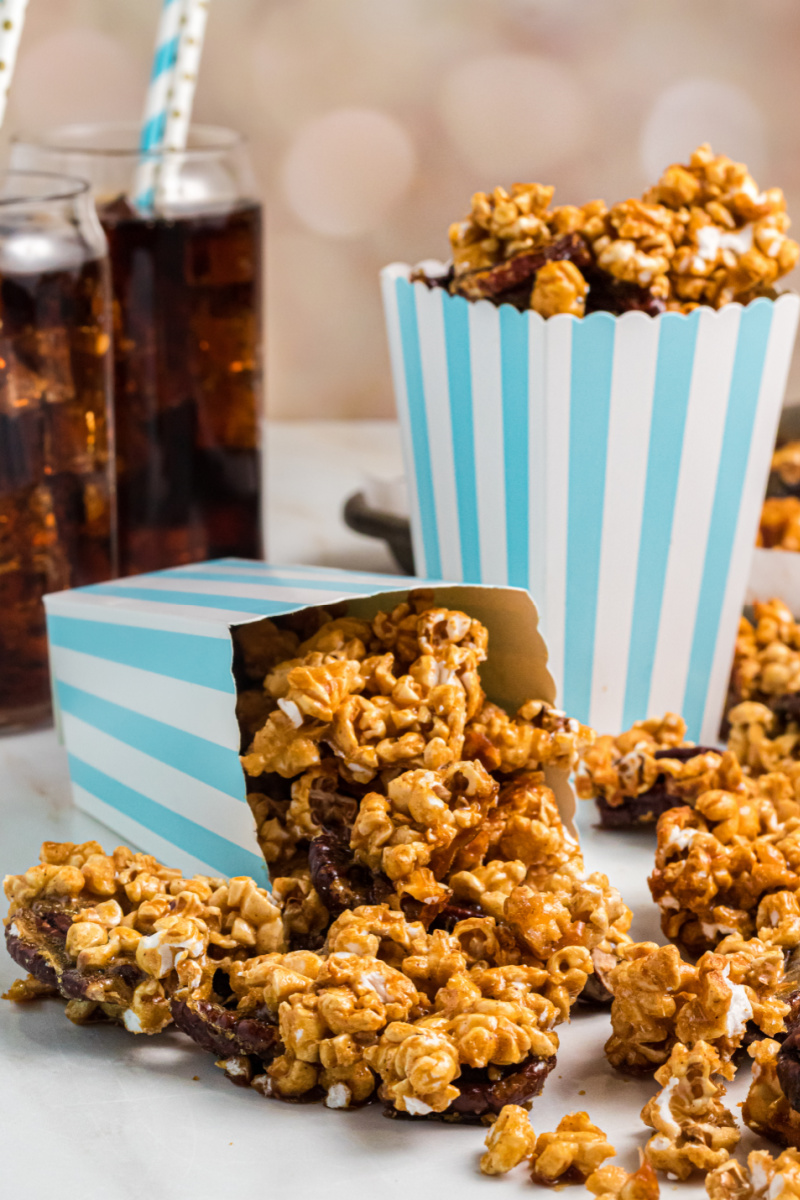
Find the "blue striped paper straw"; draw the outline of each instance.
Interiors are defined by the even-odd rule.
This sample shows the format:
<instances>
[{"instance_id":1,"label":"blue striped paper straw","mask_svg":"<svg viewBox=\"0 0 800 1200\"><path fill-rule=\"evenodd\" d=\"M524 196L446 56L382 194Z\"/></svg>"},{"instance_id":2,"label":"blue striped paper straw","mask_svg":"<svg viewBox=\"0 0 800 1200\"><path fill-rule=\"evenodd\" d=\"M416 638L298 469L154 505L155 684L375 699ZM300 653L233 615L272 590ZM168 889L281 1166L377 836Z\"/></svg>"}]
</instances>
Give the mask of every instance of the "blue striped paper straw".
<instances>
[{"instance_id":1,"label":"blue striped paper straw","mask_svg":"<svg viewBox=\"0 0 800 1200\"><path fill-rule=\"evenodd\" d=\"M0 0L0 125L2 125L8 101L9 91L23 29L28 0Z\"/></svg>"},{"instance_id":2,"label":"blue striped paper straw","mask_svg":"<svg viewBox=\"0 0 800 1200\"><path fill-rule=\"evenodd\" d=\"M141 212L152 213L175 184L174 173L166 171L162 151L182 151L186 146L209 5L207 0L164 0L157 35L152 71L145 105L140 142L141 159L136 175L134 190L134 204Z\"/></svg>"}]
</instances>

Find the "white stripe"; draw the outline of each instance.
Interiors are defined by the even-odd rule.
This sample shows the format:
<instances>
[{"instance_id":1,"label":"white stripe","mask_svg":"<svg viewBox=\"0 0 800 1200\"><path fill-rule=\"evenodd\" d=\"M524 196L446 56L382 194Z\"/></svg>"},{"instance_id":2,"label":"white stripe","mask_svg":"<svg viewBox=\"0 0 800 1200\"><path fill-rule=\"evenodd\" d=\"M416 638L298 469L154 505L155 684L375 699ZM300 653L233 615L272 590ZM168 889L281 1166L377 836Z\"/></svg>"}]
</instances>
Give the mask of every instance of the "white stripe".
<instances>
[{"instance_id":1,"label":"white stripe","mask_svg":"<svg viewBox=\"0 0 800 1200\"><path fill-rule=\"evenodd\" d=\"M57 680L108 701L223 747L238 751L240 736L235 714L235 700L232 694L201 685L187 682L54 645L50 650L51 670Z\"/></svg>"},{"instance_id":2,"label":"white stripe","mask_svg":"<svg viewBox=\"0 0 800 1200\"><path fill-rule=\"evenodd\" d=\"M415 565L419 575L427 575L429 569L426 561L418 497L403 353L398 306L395 285L398 278L408 279L411 269L407 264L395 263L381 270L381 283L397 412L400 425L402 450L410 505L410 517Z\"/></svg>"},{"instance_id":3,"label":"white stripe","mask_svg":"<svg viewBox=\"0 0 800 1200\"><path fill-rule=\"evenodd\" d=\"M256 847L253 818L248 805L118 740L70 713L62 710L62 722L66 747L68 752L100 771L144 796L244 848L253 851Z\"/></svg>"},{"instance_id":4,"label":"white stripe","mask_svg":"<svg viewBox=\"0 0 800 1200\"><path fill-rule=\"evenodd\" d=\"M709 310L700 312L669 554L648 707L649 715L680 710L683 700L710 525L741 311L738 305L718 311Z\"/></svg>"},{"instance_id":5,"label":"white stripe","mask_svg":"<svg viewBox=\"0 0 800 1200\"><path fill-rule=\"evenodd\" d=\"M482 582L501 586L507 583L506 509L505 503L500 318L499 308L485 300L470 304L468 309L477 503Z\"/></svg>"},{"instance_id":6,"label":"white stripe","mask_svg":"<svg viewBox=\"0 0 800 1200\"><path fill-rule=\"evenodd\" d=\"M721 718L726 696L735 640L749 572L776 431L784 396L800 310L800 296L786 293L775 304L763 369L758 403L729 571L700 737L703 744L712 744L718 741Z\"/></svg>"},{"instance_id":7,"label":"white stripe","mask_svg":"<svg viewBox=\"0 0 800 1200\"><path fill-rule=\"evenodd\" d=\"M434 497L442 576L456 580L464 578L460 550L460 534L450 413L449 386L443 311L442 305L444 294L442 289L430 289L421 283L414 286L424 397L428 431Z\"/></svg>"},{"instance_id":8,"label":"white stripe","mask_svg":"<svg viewBox=\"0 0 800 1200\"><path fill-rule=\"evenodd\" d=\"M44 597L45 610L52 615L101 623L152 629L164 632L184 633L230 641L230 625L232 616L238 622L247 622L259 619L255 614L230 613L225 610L188 608L96 594L84 589L50 594Z\"/></svg>"},{"instance_id":9,"label":"white stripe","mask_svg":"<svg viewBox=\"0 0 800 1200\"><path fill-rule=\"evenodd\" d=\"M197 858L100 799L78 785L72 784L72 795L76 807L103 823L111 833L123 837L128 848L155 856L163 864L180 870L189 878L195 874L218 876L223 874L220 869ZM105 848L111 849L110 841Z\"/></svg>"},{"instance_id":10,"label":"white stripe","mask_svg":"<svg viewBox=\"0 0 800 1200\"><path fill-rule=\"evenodd\" d=\"M547 626L546 563L546 499L548 486L546 452L546 345L545 322L537 313L528 312L528 379L529 489L528 494L529 516L529 588L537 605L542 626Z\"/></svg>"},{"instance_id":11,"label":"white stripe","mask_svg":"<svg viewBox=\"0 0 800 1200\"><path fill-rule=\"evenodd\" d=\"M597 729L615 731L621 729L639 555L660 323L640 312L623 315L616 323L611 392L601 548L590 717L590 721Z\"/></svg>"},{"instance_id":12,"label":"white stripe","mask_svg":"<svg viewBox=\"0 0 800 1200\"><path fill-rule=\"evenodd\" d=\"M567 556L567 533L569 498L569 459L572 331L574 318L566 314L553 317L545 322L546 360L545 424L547 476L546 497L546 543L545 580L547 621L544 630L549 652L549 669L560 693L563 688Z\"/></svg>"}]
</instances>

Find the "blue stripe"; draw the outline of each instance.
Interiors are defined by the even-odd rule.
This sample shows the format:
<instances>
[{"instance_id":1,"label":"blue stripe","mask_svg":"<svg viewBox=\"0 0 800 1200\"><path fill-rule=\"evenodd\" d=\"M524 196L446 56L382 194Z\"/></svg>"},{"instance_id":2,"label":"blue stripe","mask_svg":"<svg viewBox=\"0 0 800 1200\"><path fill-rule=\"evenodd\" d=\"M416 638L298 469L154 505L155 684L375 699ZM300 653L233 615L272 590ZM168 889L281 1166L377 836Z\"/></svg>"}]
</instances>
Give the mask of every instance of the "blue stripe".
<instances>
[{"instance_id":1,"label":"blue stripe","mask_svg":"<svg viewBox=\"0 0 800 1200\"><path fill-rule=\"evenodd\" d=\"M178 605L185 607L204 607L255 614L262 616L271 616L287 612L287 601L257 600L229 595L218 595L138 588L106 584L92 586L92 594L113 596L155 603Z\"/></svg>"},{"instance_id":2,"label":"blue stripe","mask_svg":"<svg viewBox=\"0 0 800 1200\"><path fill-rule=\"evenodd\" d=\"M443 308L454 467L459 526L462 574L464 581L481 582L481 568L476 481L472 386L470 367L468 302L462 297L445 297Z\"/></svg>"},{"instance_id":3,"label":"blue stripe","mask_svg":"<svg viewBox=\"0 0 800 1200\"><path fill-rule=\"evenodd\" d=\"M397 279L396 292L398 307L416 481L425 560L424 567L427 574L436 576L441 574L441 560L439 547L430 451L425 405L420 346L413 286L407 280Z\"/></svg>"},{"instance_id":4,"label":"blue stripe","mask_svg":"<svg viewBox=\"0 0 800 1200\"><path fill-rule=\"evenodd\" d=\"M742 310L715 492L682 711L690 738L697 739L700 735L737 524L759 398L762 374L773 316L773 304L765 299L754 302Z\"/></svg>"},{"instance_id":5,"label":"blue stripe","mask_svg":"<svg viewBox=\"0 0 800 1200\"><path fill-rule=\"evenodd\" d=\"M55 683L61 709L130 747L242 802L246 799L243 772L237 752L84 691L57 679Z\"/></svg>"},{"instance_id":6,"label":"blue stripe","mask_svg":"<svg viewBox=\"0 0 800 1200\"><path fill-rule=\"evenodd\" d=\"M259 563L252 560L229 558L209 561L198 565L208 572L210 577L223 581L228 577L224 568L239 567L242 571L242 577L248 576L251 582L261 579L268 583L278 576L288 586L323 576L333 583L347 581L357 585L378 581L387 585L401 586L406 577L388 572L349 572L336 568L297 566L290 564L271 565ZM172 578L179 579L187 573L193 573L195 568L180 567L154 572L161 578ZM419 581L418 577L414 577L415 586Z\"/></svg>"},{"instance_id":7,"label":"blue stripe","mask_svg":"<svg viewBox=\"0 0 800 1200\"><path fill-rule=\"evenodd\" d=\"M242 848L185 817L164 807L93 767L73 755L68 754L71 780L96 798L144 826L182 850L211 865L213 869L228 876L251 875L262 887L266 882L266 868L263 858Z\"/></svg>"},{"instance_id":8,"label":"blue stripe","mask_svg":"<svg viewBox=\"0 0 800 1200\"><path fill-rule=\"evenodd\" d=\"M232 671L232 645L230 640L87 620L48 614L47 623L49 641L53 645L84 653L113 662L135 667L189 683L197 684L230 694L235 693Z\"/></svg>"},{"instance_id":9,"label":"blue stripe","mask_svg":"<svg viewBox=\"0 0 800 1200\"><path fill-rule=\"evenodd\" d=\"M572 326L566 599L565 612L564 707L579 720L588 721L590 710L605 484L606 457L616 321L610 314L597 313L581 321L574 321Z\"/></svg>"},{"instance_id":10,"label":"blue stripe","mask_svg":"<svg viewBox=\"0 0 800 1200\"><path fill-rule=\"evenodd\" d=\"M690 394L700 309L688 317L672 313L661 316L641 532L622 723L627 729L634 721L646 718L670 545L686 418Z\"/></svg>"},{"instance_id":11,"label":"blue stripe","mask_svg":"<svg viewBox=\"0 0 800 1200\"><path fill-rule=\"evenodd\" d=\"M140 151L147 152L160 145L163 140L164 132L166 124L166 113L162 111L151 118L143 125L140 137Z\"/></svg>"},{"instance_id":12,"label":"blue stripe","mask_svg":"<svg viewBox=\"0 0 800 1200\"><path fill-rule=\"evenodd\" d=\"M165 72L173 68L177 60L180 39L177 35L157 48L154 57L151 77L152 81Z\"/></svg>"},{"instance_id":13,"label":"blue stripe","mask_svg":"<svg viewBox=\"0 0 800 1200\"><path fill-rule=\"evenodd\" d=\"M509 305L502 305L500 310L501 357L507 557L507 581L511 586L528 587L529 583L529 515L528 356L528 319Z\"/></svg>"},{"instance_id":14,"label":"blue stripe","mask_svg":"<svg viewBox=\"0 0 800 1200\"><path fill-rule=\"evenodd\" d=\"M223 575L208 571L177 571L170 576L173 580L212 581L222 584L244 583L253 586L271 586L301 590L318 590L333 593L364 595L365 589L364 582L340 582L335 579L327 580L306 579L301 577L261 576L227 573ZM160 590L142 587L139 591L144 598L157 598ZM235 594L227 594L218 598L222 601L233 598ZM192 593L186 592L187 602L191 603ZM398 590L398 577L395 581L393 590ZM109 585L97 585L99 589Z\"/></svg>"}]
</instances>

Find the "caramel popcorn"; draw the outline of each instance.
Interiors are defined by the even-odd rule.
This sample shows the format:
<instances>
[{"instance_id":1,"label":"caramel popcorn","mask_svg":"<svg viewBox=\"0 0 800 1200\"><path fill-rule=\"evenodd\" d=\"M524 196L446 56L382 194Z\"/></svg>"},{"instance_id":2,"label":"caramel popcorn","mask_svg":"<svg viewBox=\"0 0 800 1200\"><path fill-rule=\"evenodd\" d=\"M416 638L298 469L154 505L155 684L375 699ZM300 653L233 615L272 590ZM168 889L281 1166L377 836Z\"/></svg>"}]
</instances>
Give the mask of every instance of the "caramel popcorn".
<instances>
[{"instance_id":1,"label":"caramel popcorn","mask_svg":"<svg viewBox=\"0 0 800 1200\"><path fill-rule=\"evenodd\" d=\"M794 784L798 776L800 757L800 726L796 720L780 717L764 704L752 700L741 702L728 711L727 718L729 725L728 745L752 776L775 772L782 772L788 775Z\"/></svg>"},{"instance_id":2,"label":"caramel popcorn","mask_svg":"<svg viewBox=\"0 0 800 1200\"><path fill-rule=\"evenodd\" d=\"M718 788L743 794L745 789L741 768L734 754L696 747L685 741L686 725L679 716L668 712L664 717L638 722L618 737L602 736L582 752L576 776L576 790L582 799L596 799L602 823L610 827L650 823L668 808L692 803L701 793Z\"/></svg>"},{"instance_id":3,"label":"caramel popcorn","mask_svg":"<svg viewBox=\"0 0 800 1200\"><path fill-rule=\"evenodd\" d=\"M480 1170L484 1175L503 1175L533 1154L536 1144L536 1138L525 1109L517 1105L509 1104L502 1108L494 1124L490 1128L485 1139L486 1151L480 1159Z\"/></svg>"},{"instance_id":4,"label":"caramel popcorn","mask_svg":"<svg viewBox=\"0 0 800 1200\"><path fill-rule=\"evenodd\" d=\"M651 893L661 909L664 934L697 954L714 947L720 939L736 932L747 938L755 934L766 943L784 946L790 935L794 904L784 896L800 888L798 846L800 835L800 810L790 778L779 773L762 776L751 786L745 803L729 793L712 791L699 798L695 809L674 809L660 817L655 868L649 880ZM769 895L779 897L766 903L758 916L762 900Z\"/></svg>"},{"instance_id":5,"label":"caramel popcorn","mask_svg":"<svg viewBox=\"0 0 800 1200\"><path fill-rule=\"evenodd\" d=\"M660 1191L658 1181L652 1166L644 1160L638 1170L628 1175L623 1169L612 1165L601 1167L586 1180L586 1189L600 1200L659 1200Z\"/></svg>"},{"instance_id":6,"label":"caramel popcorn","mask_svg":"<svg viewBox=\"0 0 800 1200\"><path fill-rule=\"evenodd\" d=\"M776 449L773 455L771 465L772 471L776 473L785 486L794 487L800 485L800 441L793 440L786 443Z\"/></svg>"},{"instance_id":7,"label":"caramel popcorn","mask_svg":"<svg viewBox=\"0 0 800 1200\"><path fill-rule=\"evenodd\" d=\"M793 1149L788 1149L775 1159L767 1151L752 1151L748 1156L746 1168L734 1160L728 1160L709 1173L706 1178L706 1189L710 1200L794 1200L800 1196L800 1153Z\"/></svg>"},{"instance_id":8,"label":"caramel popcorn","mask_svg":"<svg viewBox=\"0 0 800 1200\"><path fill-rule=\"evenodd\" d=\"M757 1134L785 1146L800 1147L800 1114L790 1104L782 1089L778 1075L778 1055L781 1048L780 1043L771 1039L765 1039L754 1042L747 1050L753 1060L751 1084L742 1111L742 1118L745 1124Z\"/></svg>"},{"instance_id":9,"label":"caramel popcorn","mask_svg":"<svg viewBox=\"0 0 800 1200\"><path fill-rule=\"evenodd\" d=\"M746 167L701 145L687 163L668 166L658 183L642 195L607 207L603 201L551 208L553 187L519 183L474 194L468 217L449 226L452 265L445 273L429 278L422 267L412 277L433 286L443 286L472 300L484 298L538 311L544 316L605 310L620 313L637 308L654 315L667 309L686 313L701 304L717 308L734 301L746 303L760 295L773 295L774 284L797 264L800 247L787 236L789 225L783 194L777 187L761 192Z\"/></svg>"},{"instance_id":10,"label":"caramel popcorn","mask_svg":"<svg viewBox=\"0 0 800 1200\"><path fill-rule=\"evenodd\" d=\"M743 700L753 700L772 705L776 699L792 695L800 689L800 629L787 606L777 598L766 602L756 602L753 607L754 622L742 616L736 643L730 684L731 708Z\"/></svg>"},{"instance_id":11,"label":"caramel popcorn","mask_svg":"<svg viewBox=\"0 0 800 1200\"><path fill-rule=\"evenodd\" d=\"M479 762L464 761L438 771L415 770L402 773L389 783L386 796L371 792L362 801L352 830L351 845L358 860L375 871L382 871L394 882L408 880L418 869L432 866L435 874L441 860L451 858L454 840L468 836L481 825L490 807L497 802L497 786ZM439 888L439 894L446 895L445 888Z\"/></svg>"},{"instance_id":12,"label":"caramel popcorn","mask_svg":"<svg viewBox=\"0 0 800 1200\"><path fill-rule=\"evenodd\" d=\"M586 295L588 291L588 284L578 268L569 260L546 262L537 273L536 280L531 296L530 307L545 318L561 313L567 313L579 317L584 316Z\"/></svg>"},{"instance_id":13,"label":"caramel popcorn","mask_svg":"<svg viewBox=\"0 0 800 1200\"><path fill-rule=\"evenodd\" d=\"M622 963L610 973L610 987L614 997L611 1010L613 1032L605 1047L607 1056L614 1067L628 1071L647 1071L666 1062L676 1042L692 1047L702 1042L719 1055L719 1071L732 1077L731 1058L742 1043L750 1020L769 1035L782 1031L790 1006L776 994L784 973L783 952L756 939L745 941L738 934L724 939L714 952L705 953L693 967L682 960L676 946L657 947L654 943L633 944L622 949Z\"/></svg>"},{"instance_id":14,"label":"caramel popcorn","mask_svg":"<svg viewBox=\"0 0 800 1200\"><path fill-rule=\"evenodd\" d=\"M464 756L478 758L488 770L506 773L551 766L565 770L575 766L579 753L591 744L594 738L594 732L543 701L529 701L518 709L517 717L512 719L498 706L489 702L468 722L465 732Z\"/></svg>"},{"instance_id":15,"label":"caramel popcorn","mask_svg":"<svg viewBox=\"0 0 800 1200\"><path fill-rule=\"evenodd\" d=\"M645 1157L653 1167L679 1179L686 1179L696 1170L709 1171L723 1163L739 1140L740 1134L732 1115L719 1099L726 1093L724 1085L714 1082L711 1076L720 1072L723 1064L714 1048L700 1040L690 1049L678 1042L673 1048L668 1061L654 1074L662 1090L644 1106L641 1116L644 1123L656 1131L645 1146Z\"/></svg>"},{"instance_id":16,"label":"caramel popcorn","mask_svg":"<svg viewBox=\"0 0 800 1200\"><path fill-rule=\"evenodd\" d=\"M79 1022L102 1017L122 1022L130 1032L156 1033L172 1020L170 996L200 984L209 959L240 958L254 951L278 950L285 946L281 912L267 892L248 878L225 880L201 876L185 879L179 870L165 867L153 858L121 847L106 856L97 842L43 844L40 864L21 875L5 877L5 893L11 903L6 921L8 947L49 986L57 986L71 1001L66 1014Z\"/></svg>"},{"instance_id":17,"label":"caramel popcorn","mask_svg":"<svg viewBox=\"0 0 800 1200\"><path fill-rule=\"evenodd\" d=\"M768 497L763 504L756 544L761 547L795 552L800 551L800 498L794 495L782 497Z\"/></svg>"},{"instance_id":18,"label":"caramel popcorn","mask_svg":"<svg viewBox=\"0 0 800 1200\"><path fill-rule=\"evenodd\" d=\"M531 1175L534 1182L553 1184L559 1181L570 1182L583 1182L598 1169L603 1160L615 1154L615 1150L601 1129L592 1123L586 1112L576 1112L564 1116L560 1121L555 1132L541 1134L536 1141Z\"/></svg>"}]
</instances>

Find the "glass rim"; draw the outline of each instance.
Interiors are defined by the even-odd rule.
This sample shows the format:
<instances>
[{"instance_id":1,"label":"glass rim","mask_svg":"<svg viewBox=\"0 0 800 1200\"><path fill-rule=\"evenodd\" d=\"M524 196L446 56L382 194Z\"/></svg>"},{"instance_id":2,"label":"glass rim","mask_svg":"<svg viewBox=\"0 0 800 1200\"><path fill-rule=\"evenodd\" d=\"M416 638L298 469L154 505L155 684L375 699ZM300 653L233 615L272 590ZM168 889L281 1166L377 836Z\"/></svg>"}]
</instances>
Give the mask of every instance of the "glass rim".
<instances>
[{"instance_id":1,"label":"glass rim","mask_svg":"<svg viewBox=\"0 0 800 1200\"><path fill-rule=\"evenodd\" d=\"M20 186L20 193L9 196L0 195L0 208L18 204L52 202L74 200L89 193L90 185L87 181L64 173L11 168L0 170L0 185L6 181L25 180L52 181L52 186L50 190L38 193Z\"/></svg>"},{"instance_id":2,"label":"glass rim","mask_svg":"<svg viewBox=\"0 0 800 1200\"><path fill-rule=\"evenodd\" d=\"M194 160L230 152L245 144L246 139L243 134L224 126L196 123L190 124L188 138L190 142L193 134L208 135L208 141L202 145L188 145L181 149L165 147L142 152L138 144L142 124L134 121L95 121L72 123L52 128L39 135L20 133L11 137L12 144L32 147L54 153L85 156L91 158L135 159L160 158L167 156L183 157ZM124 147L113 144L114 134L134 134L136 145ZM103 133L107 135L108 143L99 145L81 141L80 137L89 137ZM69 141L70 135L77 140Z\"/></svg>"}]
</instances>

